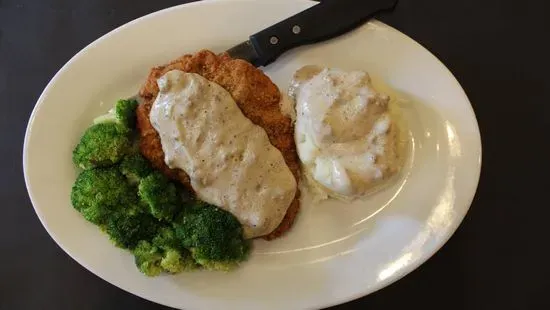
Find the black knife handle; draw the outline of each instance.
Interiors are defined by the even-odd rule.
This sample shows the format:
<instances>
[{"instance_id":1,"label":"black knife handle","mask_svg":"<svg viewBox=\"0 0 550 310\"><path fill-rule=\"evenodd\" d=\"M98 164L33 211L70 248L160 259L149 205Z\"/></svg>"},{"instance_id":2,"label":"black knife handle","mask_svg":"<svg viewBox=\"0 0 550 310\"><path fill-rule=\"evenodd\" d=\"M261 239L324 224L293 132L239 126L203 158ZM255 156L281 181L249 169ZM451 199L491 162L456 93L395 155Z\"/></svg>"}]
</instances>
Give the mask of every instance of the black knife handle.
<instances>
[{"instance_id":1,"label":"black knife handle","mask_svg":"<svg viewBox=\"0 0 550 310\"><path fill-rule=\"evenodd\" d=\"M329 39L338 36L351 30L361 25L379 12L392 10L397 4L399 0L325 0L308 9L259 32L251 36L250 40L259 56L255 65L260 66L265 66L272 62L282 54L292 48L302 45L314 43Z\"/></svg>"}]
</instances>

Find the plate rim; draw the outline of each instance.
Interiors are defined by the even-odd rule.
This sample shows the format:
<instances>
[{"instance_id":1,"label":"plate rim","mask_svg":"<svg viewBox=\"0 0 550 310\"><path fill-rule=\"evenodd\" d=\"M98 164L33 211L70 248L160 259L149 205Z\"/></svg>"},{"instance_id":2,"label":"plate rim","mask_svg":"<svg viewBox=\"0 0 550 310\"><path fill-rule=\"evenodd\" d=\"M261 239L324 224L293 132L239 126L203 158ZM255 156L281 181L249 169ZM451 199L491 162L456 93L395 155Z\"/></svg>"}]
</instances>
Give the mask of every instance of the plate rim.
<instances>
[{"instance_id":1,"label":"plate rim","mask_svg":"<svg viewBox=\"0 0 550 310\"><path fill-rule=\"evenodd\" d=\"M465 209L463 214L456 219L448 229L446 233L432 250L416 260L408 264L389 277L369 287L358 289L356 293L350 294L343 297L334 297L330 303L316 304L315 307L329 307L349 302L367 296L391 285L417 269L431 258L444 247L454 235L466 217L478 192L482 166L483 148L479 123L472 104L465 90L451 71L438 57L422 44L390 25L373 18L370 22L378 23L385 27L402 36L409 41L429 53L452 81L457 90L461 91L466 102L469 116L473 122L475 133L476 150L478 154L475 163L475 174L472 178L471 189L465 202ZM26 189L33 208L40 222L50 237L63 252L94 275L107 283L135 296L162 305L173 307L173 305L147 297L138 292L133 292L98 275L93 267L75 258L59 239L57 235L51 232L40 209L36 205L36 200L32 193L32 186L28 174L29 148L29 140L32 133L34 121L50 90L62 74L83 54L93 46L132 25L168 12L194 6L214 5L219 2L256 2L262 0L204 0L176 5L152 12L134 19L115 28L102 35L83 47L58 69L43 89L34 106L27 122L23 145L23 170ZM315 4L313 0L286 0L290 2L301 2Z\"/></svg>"}]
</instances>

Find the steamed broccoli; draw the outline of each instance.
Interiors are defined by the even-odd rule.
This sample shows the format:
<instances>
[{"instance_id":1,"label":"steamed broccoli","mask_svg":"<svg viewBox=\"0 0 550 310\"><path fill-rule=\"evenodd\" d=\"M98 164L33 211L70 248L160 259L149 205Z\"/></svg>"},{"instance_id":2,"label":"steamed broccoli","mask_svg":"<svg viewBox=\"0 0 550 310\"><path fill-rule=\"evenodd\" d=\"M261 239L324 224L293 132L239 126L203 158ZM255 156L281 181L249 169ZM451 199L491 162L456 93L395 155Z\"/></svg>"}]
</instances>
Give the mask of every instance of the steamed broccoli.
<instances>
[{"instance_id":1,"label":"steamed broccoli","mask_svg":"<svg viewBox=\"0 0 550 310\"><path fill-rule=\"evenodd\" d=\"M149 163L141 154L137 153L132 155L126 156L122 161L120 165L120 170L128 179L132 184L139 184L140 180L146 177L152 173L153 169Z\"/></svg>"},{"instance_id":2,"label":"steamed broccoli","mask_svg":"<svg viewBox=\"0 0 550 310\"><path fill-rule=\"evenodd\" d=\"M165 249L183 249L181 242L177 238L173 229L168 226L166 226L159 229L156 234L152 240L153 245Z\"/></svg>"},{"instance_id":3,"label":"steamed broccoli","mask_svg":"<svg viewBox=\"0 0 550 310\"><path fill-rule=\"evenodd\" d=\"M250 242L244 239L241 225L232 214L216 207L194 199L193 195L154 169L149 162L139 152L139 138L135 131L137 100L119 100L107 115L96 118L93 125L88 128L73 151L73 162L83 170L76 179L71 192L71 204L89 221L99 226L116 246L130 250L135 258L135 264L142 273L149 276L156 276L163 272L174 273L196 269L200 267L213 270L230 270L248 257Z\"/></svg>"},{"instance_id":4,"label":"steamed broccoli","mask_svg":"<svg viewBox=\"0 0 550 310\"><path fill-rule=\"evenodd\" d=\"M136 111L138 104L137 100L119 100L109 113L94 120L94 125L88 128L73 151L73 162L82 169L90 169L96 167L103 167L110 166L119 162L127 154L135 152L134 145L131 140L131 133L135 127Z\"/></svg>"},{"instance_id":5,"label":"steamed broccoli","mask_svg":"<svg viewBox=\"0 0 550 310\"><path fill-rule=\"evenodd\" d=\"M169 181L166 177L159 172L154 172L141 180L138 187L138 193L143 203L149 207L149 212L155 217L161 220L171 221L182 208L182 200L175 185Z\"/></svg>"},{"instance_id":6,"label":"steamed broccoli","mask_svg":"<svg viewBox=\"0 0 550 310\"><path fill-rule=\"evenodd\" d=\"M152 239L152 244L163 251L163 258L161 262L161 267L166 271L170 273L177 273L183 271L196 269L197 265L191 256L190 252L184 248L182 243L177 238L174 231L171 227L164 227L159 230L157 235Z\"/></svg>"},{"instance_id":7,"label":"steamed broccoli","mask_svg":"<svg viewBox=\"0 0 550 310\"><path fill-rule=\"evenodd\" d=\"M166 272L175 274L184 271L188 271L192 270L197 269L197 265L191 255L188 251L184 249L179 251L172 249L164 250L164 254L160 264L161 266Z\"/></svg>"},{"instance_id":8,"label":"steamed broccoli","mask_svg":"<svg viewBox=\"0 0 550 310\"><path fill-rule=\"evenodd\" d=\"M122 210L119 212L111 215L106 221L105 230L111 239L118 247L132 249L137 245L140 240L151 240L158 230L160 225L158 221L150 215L141 213L139 214L132 215Z\"/></svg>"},{"instance_id":9,"label":"steamed broccoli","mask_svg":"<svg viewBox=\"0 0 550 310\"><path fill-rule=\"evenodd\" d=\"M89 221L98 225L103 225L112 214L125 207L138 206L138 199L135 188L128 184L125 177L119 171L116 167L109 167L107 168L98 168L82 171L77 178L72 188L71 195L71 200L73 207L81 213Z\"/></svg>"},{"instance_id":10,"label":"steamed broccoli","mask_svg":"<svg viewBox=\"0 0 550 310\"><path fill-rule=\"evenodd\" d=\"M163 257L158 247L154 246L148 241L142 240L137 245L133 251L135 259L135 263L139 270L143 273L148 276L156 276L160 274L163 270L160 265Z\"/></svg>"},{"instance_id":11,"label":"steamed broccoli","mask_svg":"<svg viewBox=\"0 0 550 310\"><path fill-rule=\"evenodd\" d=\"M164 227L158 230L158 234L154 237L152 242L144 240L139 242L133 252L135 257L136 264L140 271L149 276L155 276L163 271L174 274L179 272L192 270L197 268L197 265L194 261L189 252L180 245L173 231L170 227Z\"/></svg>"},{"instance_id":12,"label":"steamed broccoli","mask_svg":"<svg viewBox=\"0 0 550 310\"><path fill-rule=\"evenodd\" d=\"M131 146L131 142L127 133L123 127L116 123L99 123L88 128L73 151L73 163L83 169L89 169L99 167L106 167L118 163L130 150Z\"/></svg>"},{"instance_id":13,"label":"steamed broccoli","mask_svg":"<svg viewBox=\"0 0 550 310\"><path fill-rule=\"evenodd\" d=\"M124 124L129 128L134 128L136 121L136 110L138 106L138 101L131 99L127 100L119 100L115 107L115 114L118 121Z\"/></svg>"},{"instance_id":14,"label":"steamed broccoli","mask_svg":"<svg viewBox=\"0 0 550 310\"><path fill-rule=\"evenodd\" d=\"M98 117L94 121L95 125L99 123L113 122L117 123L123 126L128 130L133 130L135 126L136 118L136 109L139 103L133 99L124 100L126 99L122 99L117 101L116 105L106 114Z\"/></svg>"},{"instance_id":15,"label":"steamed broccoli","mask_svg":"<svg viewBox=\"0 0 550 310\"><path fill-rule=\"evenodd\" d=\"M236 266L247 258L250 249L249 242L243 238L242 226L238 221L231 213L210 205L204 205L190 209L174 224L176 235L183 245L190 250L195 261L206 269L227 271Z\"/></svg>"}]
</instances>

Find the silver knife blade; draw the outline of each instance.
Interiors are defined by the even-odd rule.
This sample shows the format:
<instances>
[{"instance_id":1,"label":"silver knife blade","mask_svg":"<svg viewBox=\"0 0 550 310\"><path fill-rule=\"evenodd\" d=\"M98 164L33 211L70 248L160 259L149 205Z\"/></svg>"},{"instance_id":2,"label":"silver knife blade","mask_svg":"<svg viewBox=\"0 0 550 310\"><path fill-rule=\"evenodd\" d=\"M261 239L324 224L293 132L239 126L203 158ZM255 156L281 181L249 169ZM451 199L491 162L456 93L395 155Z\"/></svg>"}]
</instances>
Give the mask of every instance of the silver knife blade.
<instances>
[{"instance_id":1,"label":"silver knife blade","mask_svg":"<svg viewBox=\"0 0 550 310\"><path fill-rule=\"evenodd\" d=\"M226 51L232 58L237 59L242 59L247 61L257 67L260 66L259 61L259 56L251 41L247 39L247 41L241 43L231 48Z\"/></svg>"}]
</instances>

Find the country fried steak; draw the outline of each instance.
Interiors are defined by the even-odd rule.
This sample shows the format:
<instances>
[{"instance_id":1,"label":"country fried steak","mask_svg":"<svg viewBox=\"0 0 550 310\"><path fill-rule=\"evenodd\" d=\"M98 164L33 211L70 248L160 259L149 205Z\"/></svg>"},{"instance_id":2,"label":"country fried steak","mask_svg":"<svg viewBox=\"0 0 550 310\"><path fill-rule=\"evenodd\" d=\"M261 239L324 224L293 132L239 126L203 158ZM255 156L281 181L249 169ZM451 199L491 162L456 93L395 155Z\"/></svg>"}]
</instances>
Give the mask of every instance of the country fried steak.
<instances>
[{"instance_id":1,"label":"country fried steak","mask_svg":"<svg viewBox=\"0 0 550 310\"><path fill-rule=\"evenodd\" d=\"M166 65L156 67L152 69L146 82L140 90L140 95L145 101L138 107L137 116L137 121L140 134L140 149L142 154L158 169L170 178L181 182L192 191L189 176L182 170L169 168L165 163L160 137L150 122L149 115L153 103L159 91L156 80L169 71L176 70L198 74L209 80L218 84L230 93L245 116L255 124L264 128L270 140L271 144L281 151L286 163L298 182L300 170L299 160L294 141L294 131L291 119L282 113L279 106L280 92L278 88L262 71L245 61L231 58L227 53L217 55L207 50L203 50L193 55L185 55ZM289 207L285 216L278 228L262 238L271 240L280 236L290 229L299 210L299 199L300 193L298 189L294 199Z\"/></svg>"}]
</instances>

